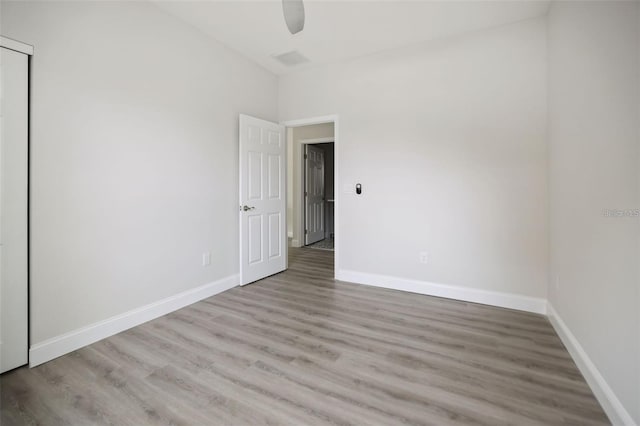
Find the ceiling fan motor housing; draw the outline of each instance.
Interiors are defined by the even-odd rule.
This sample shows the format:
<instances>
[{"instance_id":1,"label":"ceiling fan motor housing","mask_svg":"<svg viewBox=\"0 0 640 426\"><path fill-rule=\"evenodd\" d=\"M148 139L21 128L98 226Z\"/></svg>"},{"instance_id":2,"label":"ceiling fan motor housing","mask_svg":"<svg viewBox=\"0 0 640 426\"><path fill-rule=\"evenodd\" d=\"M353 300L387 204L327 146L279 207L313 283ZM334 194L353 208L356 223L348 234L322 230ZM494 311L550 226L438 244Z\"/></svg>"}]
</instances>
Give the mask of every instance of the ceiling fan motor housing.
<instances>
[{"instance_id":1,"label":"ceiling fan motor housing","mask_svg":"<svg viewBox=\"0 0 640 426\"><path fill-rule=\"evenodd\" d=\"M282 0L283 10L285 21L288 28L291 34L296 34L304 29L305 17L304 5L302 0Z\"/></svg>"}]
</instances>

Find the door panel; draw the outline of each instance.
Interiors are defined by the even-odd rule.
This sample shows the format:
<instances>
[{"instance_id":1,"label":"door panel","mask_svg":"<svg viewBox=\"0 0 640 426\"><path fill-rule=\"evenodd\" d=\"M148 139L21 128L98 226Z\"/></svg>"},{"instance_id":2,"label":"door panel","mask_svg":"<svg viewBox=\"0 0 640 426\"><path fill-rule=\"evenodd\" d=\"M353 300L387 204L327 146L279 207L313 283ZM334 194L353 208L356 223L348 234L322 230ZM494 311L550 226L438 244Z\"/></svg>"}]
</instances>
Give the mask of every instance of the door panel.
<instances>
[{"instance_id":1,"label":"door panel","mask_svg":"<svg viewBox=\"0 0 640 426\"><path fill-rule=\"evenodd\" d=\"M0 48L0 167L0 373L26 364L28 360L28 318L27 231L28 157L28 56L5 48Z\"/></svg>"},{"instance_id":2,"label":"door panel","mask_svg":"<svg viewBox=\"0 0 640 426\"><path fill-rule=\"evenodd\" d=\"M286 212L285 188L286 182L284 128L277 124L240 114L239 142L240 172L240 263L241 286L279 272L286 268L286 230L283 224Z\"/></svg>"},{"instance_id":3,"label":"door panel","mask_svg":"<svg viewBox=\"0 0 640 426\"><path fill-rule=\"evenodd\" d=\"M269 159L268 163L269 165L268 174L269 178L269 182L268 189L269 187L268 196L269 199L279 199L281 195L280 194L280 182L282 179L282 169L281 160L280 156L274 155L269 155Z\"/></svg>"},{"instance_id":4,"label":"door panel","mask_svg":"<svg viewBox=\"0 0 640 426\"><path fill-rule=\"evenodd\" d=\"M280 213L277 213L269 215L269 259L281 256L281 247L280 242L282 241L278 237L282 231L282 217Z\"/></svg>"},{"instance_id":5,"label":"door panel","mask_svg":"<svg viewBox=\"0 0 640 426\"><path fill-rule=\"evenodd\" d=\"M251 265L262 262L262 217L259 215L248 215L247 219L248 221L248 231L249 253L248 263Z\"/></svg>"},{"instance_id":6,"label":"door panel","mask_svg":"<svg viewBox=\"0 0 640 426\"><path fill-rule=\"evenodd\" d=\"M305 246L324 239L324 150L312 145L305 145L305 221Z\"/></svg>"},{"instance_id":7,"label":"door panel","mask_svg":"<svg viewBox=\"0 0 640 426\"><path fill-rule=\"evenodd\" d=\"M262 195L262 153L249 151L247 154L248 158L247 166L248 170L248 181L249 187L248 189L247 200L260 200Z\"/></svg>"}]
</instances>

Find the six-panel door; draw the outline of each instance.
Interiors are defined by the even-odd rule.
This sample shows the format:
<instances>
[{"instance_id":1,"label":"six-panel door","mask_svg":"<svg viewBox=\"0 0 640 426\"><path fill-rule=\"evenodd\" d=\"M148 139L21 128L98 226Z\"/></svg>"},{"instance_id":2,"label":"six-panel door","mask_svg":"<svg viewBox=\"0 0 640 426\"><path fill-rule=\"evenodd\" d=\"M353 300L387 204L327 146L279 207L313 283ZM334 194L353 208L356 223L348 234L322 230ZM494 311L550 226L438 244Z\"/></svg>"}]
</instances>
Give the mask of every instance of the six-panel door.
<instances>
[{"instance_id":1,"label":"six-panel door","mask_svg":"<svg viewBox=\"0 0 640 426\"><path fill-rule=\"evenodd\" d=\"M312 244L325 238L325 229L324 225L325 221L324 214L325 201L324 174L324 150L313 145L305 145L305 219L305 245Z\"/></svg>"},{"instance_id":2,"label":"six-panel door","mask_svg":"<svg viewBox=\"0 0 640 426\"><path fill-rule=\"evenodd\" d=\"M240 165L240 280L243 285L282 271L286 268L287 245L286 240L286 185L286 165L284 128L277 124L240 114L240 134L239 143Z\"/></svg>"}]
</instances>

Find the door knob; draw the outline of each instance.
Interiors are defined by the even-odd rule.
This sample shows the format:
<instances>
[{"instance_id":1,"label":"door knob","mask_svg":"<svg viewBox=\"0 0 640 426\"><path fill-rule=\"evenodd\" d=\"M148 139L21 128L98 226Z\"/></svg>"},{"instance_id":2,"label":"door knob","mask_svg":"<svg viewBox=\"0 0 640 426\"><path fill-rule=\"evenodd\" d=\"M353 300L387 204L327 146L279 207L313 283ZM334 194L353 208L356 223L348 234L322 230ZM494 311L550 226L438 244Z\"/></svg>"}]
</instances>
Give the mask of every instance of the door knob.
<instances>
[{"instance_id":1,"label":"door knob","mask_svg":"<svg viewBox=\"0 0 640 426\"><path fill-rule=\"evenodd\" d=\"M253 210L256 208L252 206L250 207L246 205L244 205L243 208L244 211Z\"/></svg>"}]
</instances>

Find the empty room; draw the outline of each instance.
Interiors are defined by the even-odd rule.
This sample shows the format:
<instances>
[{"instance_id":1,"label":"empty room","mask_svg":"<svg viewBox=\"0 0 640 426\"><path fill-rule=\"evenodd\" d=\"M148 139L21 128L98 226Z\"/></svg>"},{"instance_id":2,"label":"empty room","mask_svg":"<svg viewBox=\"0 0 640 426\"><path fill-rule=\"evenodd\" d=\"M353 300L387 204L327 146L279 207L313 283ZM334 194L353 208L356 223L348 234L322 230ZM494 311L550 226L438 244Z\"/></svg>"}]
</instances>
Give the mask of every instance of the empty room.
<instances>
[{"instance_id":1,"label":"empty room","mask_svg":"<svg viewBox=\"0 0 640 426\"><path fill-rule=\"evenodd\" d=\"M640 425L640 1L418 0L262 0L0 1L0 425L32 425Z\"/></svg>"}]
</instances>

